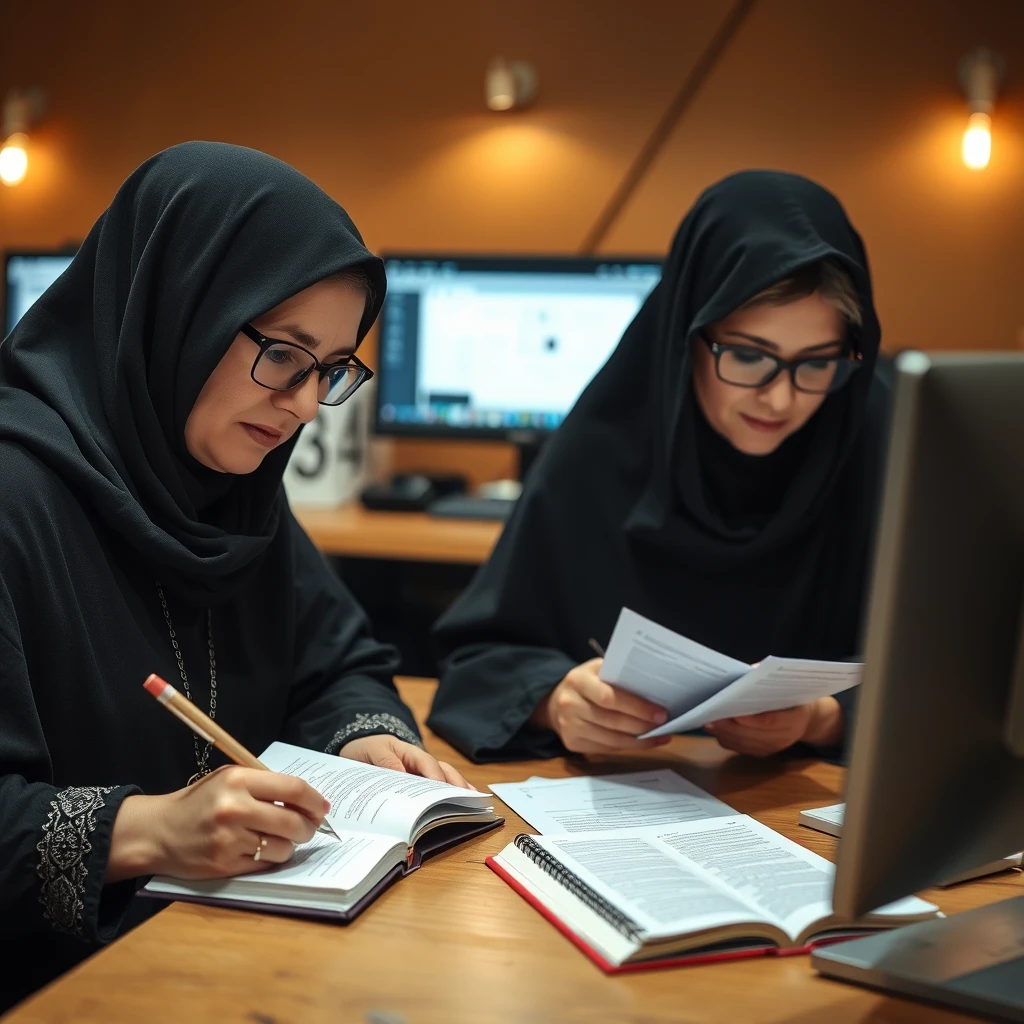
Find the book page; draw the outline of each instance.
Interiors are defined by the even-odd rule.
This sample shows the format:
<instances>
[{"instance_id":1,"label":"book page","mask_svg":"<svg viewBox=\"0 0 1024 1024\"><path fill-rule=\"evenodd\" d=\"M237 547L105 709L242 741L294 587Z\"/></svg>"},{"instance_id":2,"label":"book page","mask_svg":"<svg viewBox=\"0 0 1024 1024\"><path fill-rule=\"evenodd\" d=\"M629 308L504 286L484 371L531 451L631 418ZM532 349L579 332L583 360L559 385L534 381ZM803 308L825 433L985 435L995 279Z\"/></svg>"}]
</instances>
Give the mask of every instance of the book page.
<instances>
[{"instance_id":1,"label":"book page","mask_svg":"<svg viewBox=\"0 0 1024 1024\"><path fill-rule=\"evenodd\" d=\"M489 789L541 834L587 832L667 825L724 815L733 816L736 811L668 768L610 776L549 779L533 778L520 783L491 784Z\"/></svg>"},{"instance_id":2,"label":"book page","mask_svg":"<svg viewBox=\"0 0 1024 1024\"><path fill-rule=\"evenodd\" d=\"M733 819L719 819L689 824L671 832L659 831L659 839L761 910L764 918L780 925L795 942L801 933L810 933L819 922L824 922L832 916L831 898L835 868L833 864L749 816L738 816ZM872 911L871 917L919 917L935 913L937 906L914 896L909 896Z\"/></svg>"},{"instance_id":3,"label":"book page","mask_svg":"<svg viewBox=\"0 0 1024 1024\"><path fill-rule=\"evenodd\" d=\"M783 709L809 703L852 687L860 682L863 666L855 663L816 661L768 657L757 666L687 712L644 734L641 738L665 735L692 730L719 719Z\"/></svg>"},{"instance_id":4,"label":"book page","mask_svg":"<svg viewBox=\"0 0 1024 1024\"><path fill-rule=\"evenodd\" d=\"M452 785L275 741L259 757L271 770L303 778L332 804L327 821L338 832L365 832L394 837L409 844L418 819L432 807L445 803L445 811L450 812L460 807L468 812L477 812L490 806L490 795L469 791Z\"/></svg>"},{"instance_id":5,"label":"book page","mask_svg":"<svg viewBox=\"0 0 1024 1024\"><path fill-rule=\"evenodd\" d=\"M778 924L793 938L814 922L830 915L834 868L831 863L748 816L739 816L690 824L671 831L661 830L657 836L660 840L761 910L761 916Z\"/></svg>"},{"instance_id":6,"label":"book page","mask_svg":"<svg viewBox=\"0 0 1024 1024\"><path fill-rule=\"evenodd\" d=\"M259 880L270 885L284 885L347 891L355 888L371 873L396 845L396 840L387 836L378 836L361 833L340 832L337 836L318 833L308 842L297 846L292 859L286 863L254 876L245 876L251 881Z\"/></svg>"},{"instance_id":7,"label":"book page","mask_svg":"<svg viewBox=\"0 0 1024 1024\"><path fill-rule=\"evenodd\" d=\"M642 926L649 937L681 934L727 923L765 921L778 927L794 941L801 933L830 918L834 865L746 815L736 815L691 822L672 829L648 828L618 835L553 836L538 838L594 889ZM874 912L883 915L923 914L936 908L912 896Z\"/></svg>"},{"instance_id":8,"label":"book page","mask_svg":"<svg viewBox=\"0 0 1024 1024\"><path fill-rule=\"evenodd\" d=\"M690 863L668 845L658 840L656 830L647 829L642 834L624 835L594 833L571 836L537 837L536 841L560 860L567 868L606 900L628 916L642 929L645 938L667 937L726 925L751 922L761 918L755 907L730 890L721 882Z\"/></svg>"},{"instance_id":9,"label":"book page","mask_svg":"<svg viewBox=\"0 0 1024 1024\"><path fill-rule=\"evenodd\" d=\"M191 881L161 876L153 878L145 887L147 891L165 894L198 894L260 900L259 887L265 885L275 889L285 887L338 892L349 892L356 889L387 860L397 863L404 859L404 852L396 858L394 850L405 851L403 842L390 837L343 832L338 836L318 832L308 843L297 845L292 860L267 870L221 879Z\"/></svg>"},{"instance_id":10,"label":"book page","mask_svg":"<svg viewBox=\"0 0 1024 1024\"><path fill-rule=\"evenodd\" d=\"M600 669L601 679L662 706L674 717L698 705L731 681L750 671L750 666L690 640L628 609L622 608Z\"/></svg>"}]
</instances>

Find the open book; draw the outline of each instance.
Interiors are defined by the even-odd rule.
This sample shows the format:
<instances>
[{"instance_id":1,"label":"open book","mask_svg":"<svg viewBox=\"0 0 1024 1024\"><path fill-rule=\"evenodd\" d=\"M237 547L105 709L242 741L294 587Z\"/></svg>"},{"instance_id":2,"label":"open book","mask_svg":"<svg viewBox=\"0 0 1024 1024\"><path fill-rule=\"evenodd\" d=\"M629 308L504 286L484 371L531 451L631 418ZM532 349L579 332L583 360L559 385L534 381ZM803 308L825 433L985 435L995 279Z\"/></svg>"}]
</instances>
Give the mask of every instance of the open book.
<instances>
[{"instance_id":1,"label":"open book","mask_svg":"<svg viewBox=\"0 0 1024 1024\"><path fill-rule=\"evenodd\" d=\"M862 664L768 657L754 667L694 642L623 607L621 611L600 670L601 679L667 708L670 720L642 735L641 739L693 730L718 719L776 710L806 704L857 685L861 680Z\"/></svg>"},{"instance_id":2,"label":"open book","mask_svg":"<svg viewBox=\"0 0 1024 1024\"><path fill-rule=\"evenodd\" d=\"M806 952L811 946L878 928L887 928L937 916L937 907L914 897L901 900L855 922L838 919L830 907L834 865L747 816L714 817L671 826L547 836L522 835L486 863L607 972L785 952Z\"/></svg>"},{"instance_id":3,"label":"open book","mask_svg":"<svg viewBox=\"0 0 1024 1024\"><path fill-rule=\"evenodd\" d=\"M257 873L209 881L185 881L157 875L143 890L144 894L182 900L222 903L267 911L351 920L395 880L420 866L423 858L503 823L494 813L490 795L411 775L286 744L275 742L258 757L270 770L301 777L332 803L326 819L334 834L317 833L310 842L297 847L291 862Z\"/></svg>"}]
</instances>

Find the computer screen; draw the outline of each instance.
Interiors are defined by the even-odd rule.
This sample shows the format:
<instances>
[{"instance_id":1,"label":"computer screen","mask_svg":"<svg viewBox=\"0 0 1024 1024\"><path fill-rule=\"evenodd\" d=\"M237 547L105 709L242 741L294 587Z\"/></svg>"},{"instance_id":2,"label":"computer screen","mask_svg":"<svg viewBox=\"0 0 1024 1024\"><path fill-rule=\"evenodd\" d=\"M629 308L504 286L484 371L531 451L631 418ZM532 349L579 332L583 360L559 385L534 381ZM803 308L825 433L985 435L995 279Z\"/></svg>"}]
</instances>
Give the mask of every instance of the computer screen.
<instances>
[{"instance_id":1,"label":"computer screen","mask_svg":"<svg viewBox=\"0 0 1024 1024\"><path fill-rule=\"evenodd\" d=\"M931 354L904 351L896 361L892 433L866 635L864 676L856 716L833 906L846 920L1024 848L1024 447L1024 355L1007 353ZM1024 898L977 911L819 950L813 964L826 975L993 1014L1012 1004L1015 1020L1024 1020Z\"/></svg>"},{"instance_id":2,"label":"computer screen","mask_svg":"<svg viewBox=\"0 0 1024 1024\"><path fill-rule=\"evenodd\" d=\"M505 437L526 432L543 434L556 429L615 346L660 277L661 264L657 258L489 258L415 254L387 255L388 294L381 314L377 401L378 433L452 437Z\"/></svg>"},{"instance_id":3,"label":"computer screen","mask_svg":"<svg viewBox=\"0 0 1024 1024\"><path fill-rule=\"evenodd\" d=\"M34 302L67 267L73 259L74 252L38 252L9 252L5 254L4 325L3 335L8 334Z\"/></svg>"}]
</instances>

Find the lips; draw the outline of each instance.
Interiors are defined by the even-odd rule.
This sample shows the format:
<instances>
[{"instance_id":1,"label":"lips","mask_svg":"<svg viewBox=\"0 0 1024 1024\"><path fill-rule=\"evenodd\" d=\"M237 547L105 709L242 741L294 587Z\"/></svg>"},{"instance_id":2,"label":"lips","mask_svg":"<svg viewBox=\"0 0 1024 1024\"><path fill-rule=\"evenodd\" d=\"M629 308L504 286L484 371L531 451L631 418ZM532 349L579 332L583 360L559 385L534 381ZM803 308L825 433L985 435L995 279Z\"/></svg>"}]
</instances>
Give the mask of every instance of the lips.
<instances>
[{"instance_id":1,"label":"lips","mask_svg":"<svg viewBox=\"0 0 1024 1024\"><path fill-rule=\"evenodd\" d=\"M264 447L268 448L274 448L280 443L284 436L282 432L269 428L247 423L241 423L242 427L252 440Z\"/></svg>"},{"instance_id":2,"label":"lips","mask_svg":"<svg viewBox=\"0 0 1024 1024\"><path fill-rule=\"evenodd\" d=\"M767 433L775 433L783 429L786 424L787 420L764 420L741 413L741 416L746 424L755 430Z\"/></svg>"}]
</instances>

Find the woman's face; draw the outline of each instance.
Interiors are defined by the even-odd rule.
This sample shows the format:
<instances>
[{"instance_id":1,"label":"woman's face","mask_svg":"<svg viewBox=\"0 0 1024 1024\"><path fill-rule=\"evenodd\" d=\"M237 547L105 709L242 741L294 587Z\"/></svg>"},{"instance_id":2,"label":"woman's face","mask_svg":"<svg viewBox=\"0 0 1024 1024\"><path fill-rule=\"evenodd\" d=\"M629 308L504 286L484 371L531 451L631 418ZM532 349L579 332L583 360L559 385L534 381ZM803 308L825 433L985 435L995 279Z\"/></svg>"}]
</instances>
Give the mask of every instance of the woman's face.
<instances>
[{"instance_id":1,"label":"woman's face","mask_svg":"<svg viewBox=\"0 0 1024 1024\"><path fill-rule=\"evenodd\" d=\"M199 463L215 471L240 475L255 472L269 451L288 441L299 427L313 420L318 410L318 375L315 371L296 387L287 391L272 391L256 383L250 375L260 350L255 341L239 333L206 382L185 424L186 449ZM296 343L311 351L321 363L334 363L353 353L365 307L364 291L350 283L327 280L304 289L251 322L258 332L272 339Z\"/></svg>"},{"instance_id":2,"label":"woman's face","mask_svg":"<svg viewBox=\"0 0 1024 1024\"><path fill-rule=\"evenodd\" d=\"M724 382L717 376L713 353L700 338L693 338L693 376L695 392L702 411L709 424L738 450L750 455L767 455L779 447L785 439L801 429L822 404L826 396L799 391L794 387L790 373L784 371L764 387L741 387ZM838 310L817 292L809 296L782 306L762 306L736 312L708 328L704 333L712 341L724 345L736 345L786 360L834 358L844 353L844 320Z\"/></svg>"}]
</instances>

